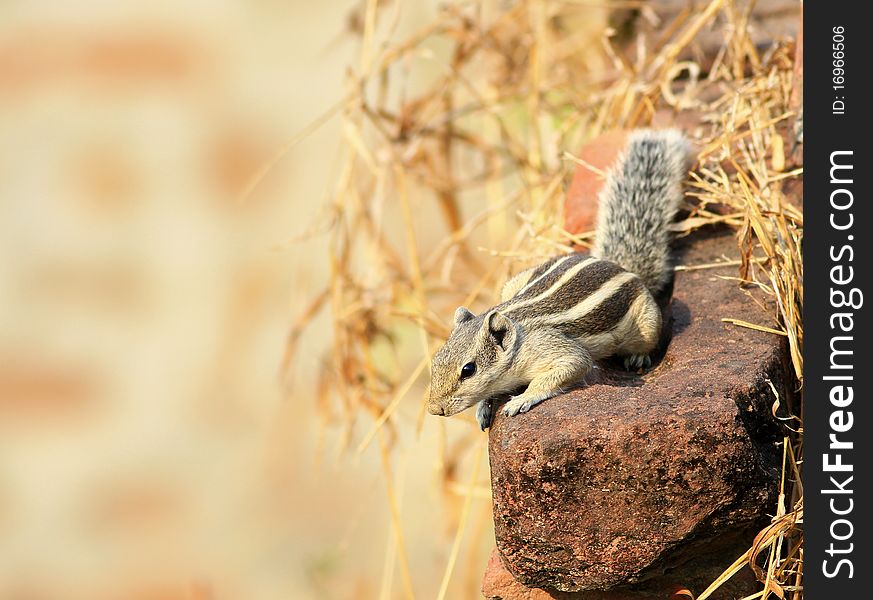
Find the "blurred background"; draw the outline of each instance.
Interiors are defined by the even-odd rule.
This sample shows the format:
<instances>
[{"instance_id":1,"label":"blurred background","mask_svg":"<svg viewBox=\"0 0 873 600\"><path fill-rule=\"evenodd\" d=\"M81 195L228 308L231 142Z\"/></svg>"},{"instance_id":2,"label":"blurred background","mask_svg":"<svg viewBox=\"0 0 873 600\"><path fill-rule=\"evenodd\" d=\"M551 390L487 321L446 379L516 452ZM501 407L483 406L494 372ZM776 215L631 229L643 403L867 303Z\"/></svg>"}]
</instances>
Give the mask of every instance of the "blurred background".
<instances>
[{"instance_id":1,"label":"blurred background","mask_svg":"<svg viewBox=\"0 0 873 600\"><path fill-rule=\"evenodd\" d=\"M0 483L0 598L361 598L400 593L392 557L394 540L378 452L342 453L328 431L322 436L311 389L330 333L323 317L304 333L295 363L293 388L283 380L282 358L291 322L329 276L324 237L295 241L323 211L336 175L342 124L333 118L292 147L243 199L246 184L290 141L343 96L346 70L359 61L361 3L350 0L298 1L10 2L0 4ZM444 525L434 480L434 431L424 430L413 453L397 456L397 493L416 590L426 596L437 593L454 531ZM490 545L487 495L475 499L481 544L473 547L452 584L453 594L475 595ZM398 35L418 28L433 18L436 2L405 2L395 27Z\"/></svg>"}]
</instances>

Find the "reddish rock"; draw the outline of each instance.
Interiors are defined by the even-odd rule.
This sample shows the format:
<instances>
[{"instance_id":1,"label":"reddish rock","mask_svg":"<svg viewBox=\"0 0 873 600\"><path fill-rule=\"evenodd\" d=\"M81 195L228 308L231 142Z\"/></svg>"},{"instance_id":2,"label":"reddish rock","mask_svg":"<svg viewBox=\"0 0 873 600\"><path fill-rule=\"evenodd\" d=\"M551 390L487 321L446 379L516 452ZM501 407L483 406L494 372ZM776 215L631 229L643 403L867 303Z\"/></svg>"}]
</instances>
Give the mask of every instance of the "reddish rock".
<instances>
[{"instance_id":1,"label":"reddish rock","mask_svg":"<svg viewBox=\"0 0 873 600\"><path fill-rule=\"evenodd\" d=\"M569 231L581 233L593 230L595 225L597 210L597 198L604 181L601 173L606 171L614 163L625 144L627 132L623 130L614 130L602 134L585 145L578 156L583 163L576 166L570 186L567 193L564 209L565 228Z\"/></svg>"},{"instance_id":2,"label":"reddish rock","mask_svg":"<svg viewBox=\"0 0 873 600\"><path fill-rule=\"evenodd\" d=\"M519 583L505 567L496 548L492 552L483 580L482 589L483 596L489 600L685 600L689 600L689 589L684 585L678 585L667 582L658 582L654 585L630 586L603 591L563 592L552 589L531 588ZM747 595L745 591L755 585L753 573L749 570L743 570L728 581L711 596L714 600L732 600ZM711 569L702 573L697 571L694 581L699 582L698 589L706 586L722 572Z\"/></svg>"},{"instance_id":3,"label":"reddish rock","mask_svg":"<svg viewBox=\"0 0 873 600\"><path fill-rule=\"evenodd\" d=\"M491 554L482 583L482 592L485 598L492 600L552 600L565 597L571 598L572 594L560 592L552 592L540 589L527 587L517 582L510 572L504 567L497 550L495 548Z\"/></svg>"},{"instance_id":4,"label":"reddish rock","mask_svg":"<svg viewBox=\"0 0 873 600\"><path fill-rule=\"evenodd\" d=\"M585 387L544 402L527 413L511 418L496 415L489 437L496 540L503 562L515 579L527 586L565 591L612 590L626 598L648 598L647 594L664 594L673 586L696 585L695 594L748 547L756 532L775 509L782 436L769 411L775 398L768 382L773 383L783 402L791 397L790 374L782 337L721 322L723 316L769 325L771 317L743 294L734 282L714 277L736 268L678 272L672 306L672 341L663 359L647 374L628 374L607 364L596 370ZM683 263L709 263L737 252L734 237L726 234L687 246ZM589 593L578 598L605 600L620 596Z\"/></svg>"}]
</instances>

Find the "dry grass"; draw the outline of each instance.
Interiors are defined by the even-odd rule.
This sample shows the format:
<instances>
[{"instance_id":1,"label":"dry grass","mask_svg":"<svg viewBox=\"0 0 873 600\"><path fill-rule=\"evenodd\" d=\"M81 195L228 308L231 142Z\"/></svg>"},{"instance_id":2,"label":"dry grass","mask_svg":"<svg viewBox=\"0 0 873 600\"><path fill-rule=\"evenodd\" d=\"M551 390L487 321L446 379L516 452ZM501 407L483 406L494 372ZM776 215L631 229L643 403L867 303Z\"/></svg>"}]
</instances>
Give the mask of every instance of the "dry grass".
<instances>
[{"instance_id":1,"label":"dry grass","mask_svg":"<svg viewBox=\"0 0 873 600\"><path fill-rule=\"evenodd\" d=\"M406 418L420 430L424 413L421 395L432 349L448 335L448 319L457 305L487 305L508 275L534 260L586 243L591 234L571 235L561 227L564 187L575 164L567 155L604 130L661 124L686 115L699 152L688 201L689 217L677 225L681 233L725 223L736 230L738 242L737 282L772 315L771 323L736 323L787 337L797 378L802 382L802 212L783 195L782 186L801 174L801 167L790 162L787 137L794 57L791 41L776 41L761 52L747 33L748 6L728 0L713 0L700 11L683 11L652 34L625 39L609 26L607 6L600 2L528 0L510 4L474 0L447 5L431 24L403 42L390 40L397 5L368 0L352 21L361 39L360 65L348 75L348 96L324 114L342 118L344 139L342 162L324 223L329 241L330 285L315 295L290 333L285 364L292 363L299 333L319 311L329 310L333 333L332 351L325 359L318 397L325 425L339 429L349 452L360 452L378 440L396 536L396 555L405 596L414 595L392 483L392 452L397 444L396 426ZM750 564L763 587L756 597L802 598L802 490L798 476L803 447L798 409L777 398L786 428L782 490L778 506L761 506L774 520L700 600L738 570ZM455 478L462 461L483 451L474 428L456 444L443 443L441 485L447 496L466 497L441 589L443 595L451 578L469 512L469 499L488 490ZM696 44L700 33L714 30L724 34L723 47L704 64ZM642 20L654 23L659 18L641 3L623 2L623 9L641 8ZM417 405L417 412L400 414L402 404ZM422 82L419 72L436 74Z\"/></svg>"}]
</instances>

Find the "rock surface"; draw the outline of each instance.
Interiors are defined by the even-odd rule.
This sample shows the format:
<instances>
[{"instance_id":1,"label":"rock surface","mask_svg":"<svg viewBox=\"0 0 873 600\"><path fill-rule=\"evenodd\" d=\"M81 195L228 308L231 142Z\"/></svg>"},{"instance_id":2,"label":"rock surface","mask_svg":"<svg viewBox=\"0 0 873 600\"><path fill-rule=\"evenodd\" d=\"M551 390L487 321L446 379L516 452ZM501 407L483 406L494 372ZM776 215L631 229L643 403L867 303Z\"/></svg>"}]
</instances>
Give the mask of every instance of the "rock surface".
<instances>
[{"instance_id":1,"label":"rock surface","mask_svg":"<svg viewBox=\"0 0 873 600\"><path fill-rule=\"evenodd\" d=\"M489 436L496 541L504 564L515 579L527 586L564 591L613 589L613 595L587 594L579 598L662 597L674 586L705 585L739 556L776 506L782 439L771 409L778 393L783 404L791 392L784 340L778 336L721 322L723 316L772 326L770 315L748 299L734 282L716 277L733 274L734 267L678 272L672 304L672 340L664 357L646 374L627 374L615 365L601 365L582 388L544 402L527 413L508 419L497 414ZM707 264L736 253L734 236L727 233L685 244L683 264Z\"/></svg>"},{"instance_id":2,"label":"rock surface","mask_svg":"<svg viewBox=\"0 0 873 600\"><path fill-rule=\"evenodd\" d=\"M602 174L615 162L626 143L627 132L623 130L611 130L599 136L584 146L577 157L581 163L576 166L565 200L564 211L564 225L566 230L576 233L583 233L594 229L597 211L597 198L603 182Z\"/></svg>"},{"instance_id":3,"label":"rock surface","mask_svg":"<svg viewBox=\"0 0 873 600\"><path fill-rule=\"evenodd\" d=\"M631 586L617 587L611 590L597 590L577 592L564 592L552 589L531 588L519 583L505 567L496 548L492 552L483 581L482 590L484 597L490 600L689 600L690 586L698 582L697 589L702 589L712 581L722 572L722 568L713 568L698 570L691 578L684 576L665 577L657 582L641 586ZM754 574L749 570L744 570L735 575L710 597L716 600L734 600L748 595L748 590L755 588ZM681 584L674 582L683 580Z\"/></svg>"}]
</instances>

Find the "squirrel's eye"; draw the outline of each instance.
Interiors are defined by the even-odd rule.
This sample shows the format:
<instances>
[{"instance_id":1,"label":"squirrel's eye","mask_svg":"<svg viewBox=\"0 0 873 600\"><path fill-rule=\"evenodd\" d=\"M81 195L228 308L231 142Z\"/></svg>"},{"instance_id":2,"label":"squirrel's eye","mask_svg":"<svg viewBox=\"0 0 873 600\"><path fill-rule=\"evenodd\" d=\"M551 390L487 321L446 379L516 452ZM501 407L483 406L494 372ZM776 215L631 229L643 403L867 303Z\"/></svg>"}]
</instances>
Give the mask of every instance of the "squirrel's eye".
<instances>
[{"instance_id":1,"label":"squirrel's eye","mask_svg":"<svg viewBox=\"0 0 873 600\"><path fill-rule=\"evenodd\" d=\"M473 375L476 370L476 366L474 362L471 362L464 365L461 370L460 379L464 379Z\"/></svg>"}]
</instances>

